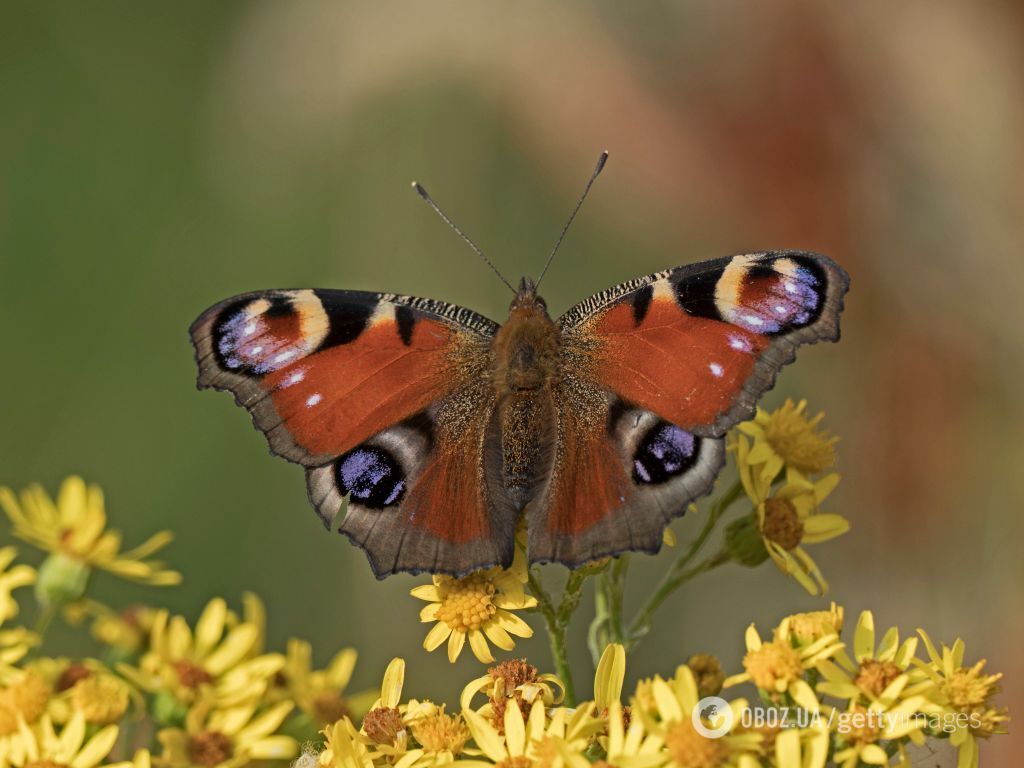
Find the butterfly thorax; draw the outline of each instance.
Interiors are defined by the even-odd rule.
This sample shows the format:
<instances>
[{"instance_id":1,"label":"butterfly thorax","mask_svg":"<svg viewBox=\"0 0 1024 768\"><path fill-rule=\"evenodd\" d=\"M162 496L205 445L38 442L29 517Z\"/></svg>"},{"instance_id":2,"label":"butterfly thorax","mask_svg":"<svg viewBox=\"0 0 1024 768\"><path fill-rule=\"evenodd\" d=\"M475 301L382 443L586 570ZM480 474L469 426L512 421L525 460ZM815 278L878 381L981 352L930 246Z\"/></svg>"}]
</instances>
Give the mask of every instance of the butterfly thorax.
<instances>
[{"instance_id":1,"label":"butterfly thorax","mask_svg":"<svg viewBox=\"0 0 1024 768\"><path fill-rule=\"evenodd\" d=\"M493 342L494 375L493 379L499 398L509 394L538 390L548 386L556 375L559 344L559 329L548 315L545 301L536 294L531 283L524 279L524 286L512 303L508 320L498 331Z\"/></svg>"}]
</instances>

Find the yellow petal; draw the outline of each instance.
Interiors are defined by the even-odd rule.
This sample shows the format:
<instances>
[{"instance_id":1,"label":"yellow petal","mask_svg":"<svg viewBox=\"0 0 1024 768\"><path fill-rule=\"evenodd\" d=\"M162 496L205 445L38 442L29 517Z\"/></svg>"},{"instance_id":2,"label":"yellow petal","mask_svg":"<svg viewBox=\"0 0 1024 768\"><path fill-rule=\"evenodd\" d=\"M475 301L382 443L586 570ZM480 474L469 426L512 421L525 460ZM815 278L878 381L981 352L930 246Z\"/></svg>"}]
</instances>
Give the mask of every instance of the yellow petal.
<instances>
[{"instance_id":1,"label":"yellow petal","mask_svg":"<svg viewBox=\"0 0 1024 768\"><path fill-rule=\"evenodd\" d=\"M455 662L463 649L467 634L463 631L452 631L448 641L447 653L450 664Z\"/></svg>"},{"instance_id":2,"label":"yellow petal","mask_svg":"<svg viewBox=\"0 0 1024 768\"><path fill-rule=\"evenodd\" d=\"M483 630L488 640L500 649L507 651L513 650L515 646L515 642L506 630L503 629L497 621L489 621L483 626Z\"/></svg>"},{"instance_id":3,"label":"yellow petal","mask_svg":"<svg viewBox=\"0 0 1024 768\"><path fill-rule=\"evenodd\" d=\"M93 768L108 756L116 743L119 733L118 727L114 725L108 725L93 736L70 763L71 768Z\"/></svg>"},{"instance_id":4,"label":"yellow petal","mask_svg":"<svg viewBox=\"0 0 1024 768\"><path fill-rule=\"evenodd\" d=\"M225 601L218 597L210 601L202 613L196 625L195 632L195 643L196 653L199 658L203 658L219 641L223 633L227 612L227 606Z\"/></svg>"},{"instance_id":5,"label":"yellow petal","mask_svg":"<svg viewBox=\"0 0 1024 768\"><path fill-rule=\"evenodd\" d=\"M471 630L469 634L469 639L470 645L475 657L482 663L492 663L494 660L487 643L485 636L478 630Z\"/></svg>"},{"instance_id":6,"label":"yellow petal","mask_svg":"<svg viewBox=\"0 0 1024 768\"><path fill-rule=\"evenodd\" d=\"M429 652L433 651L437 648L446 640L452 631L448 624L439 621L428 633L423 643L423 648Z\"/></svg>"},{"instance_id":7,"label":"yellow petal","mask_svg":"<svg viewBox=\"0 0 1024 768\"><path fill-rule=\"evenodd\" d=\"M385 672L381 690L381 699L383 707L396 708L400 701L404 683L405 665L404 659L395 657L389 664Z\"/></svg>"},{"instance_id":8,"label":"yellow petal","mask_svg":"<svg viewBox=\"0 0 1024 768\"><path fill-rule=\"evenodd\" d=\"M625 650L623 644L608 644L603 653L595 672L594 697L598 709L604 709L610 707L611 703L620 700L625 671Z\"/></svg>"}]
</instances>

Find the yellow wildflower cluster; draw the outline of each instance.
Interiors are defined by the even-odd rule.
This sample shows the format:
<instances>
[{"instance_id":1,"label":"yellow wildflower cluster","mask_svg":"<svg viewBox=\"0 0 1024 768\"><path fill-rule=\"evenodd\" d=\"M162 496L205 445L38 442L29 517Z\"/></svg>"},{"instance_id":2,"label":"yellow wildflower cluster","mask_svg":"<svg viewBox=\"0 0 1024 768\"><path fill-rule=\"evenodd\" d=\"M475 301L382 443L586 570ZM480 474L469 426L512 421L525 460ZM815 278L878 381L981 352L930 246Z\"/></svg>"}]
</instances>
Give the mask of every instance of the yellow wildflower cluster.
<instances>
[{"instance_id":1,"label":"yellow wildflower cluster","mask_svg":"<svg viewBox=\"0 0 1024 768\"><path fill-rule=\"evenodd\" d=\"M14 547L0 548L0 765L4 768L151 768L241 768L258 762L285 765L299 754L299 744L345 716L361 717L373 702L373 695L345 696L357 655L350 649L341 650L326 669L313 669L309 644L293 638L285 653L264 652L265 617L262 603L253 595L243 596L243 609L237 613L219 596L208 603L194 624L163 609L137 606L118 612L86 596L94 568L153 586L177 585L181 575L150 558L172 539L168 532L160 532L138 547L122 552L120 532L107 528L102 492L74 477L64 482L55 502L37 485L19 495L0 487L0 504L12 522L13 533L48 553L40 569L16 561ZM105 647L104 659L51 657L39 654L46 626L58 614L74 625L89 620L93 638ZM37 631L9 624L20 612L15 590L35 583Z\"/></svg>"},{"instance_id":2,"label":"yellow wildflower cluster","mask_svg":"<svg viewBox=\"0 0 1024 768\"><path fill-rule=\"evenodd\" d=\"M712 654L695 654L670 674L639 680L625 697L626 657L651 629L651 615L674 590L694 576L730 562L753 566L770 559L814 595L828 587L804 546L839 536L850 527L844 517L820 509L837 485L835 442L801 403L789 402L738 427L729 440L739 480L712 504L701 534L677 554L666 575L630 623L622 616L628 557L606 557L569 574L557 601L526 562L521 534L509 569L495 567L458 578L437 575L411 592L424 603L418 618L431 626L422 645L429 652L444 646L452 663L467 646L488 671L465 684L457 706L404 696L406 663L398 657L387 666L380 689L351 694L357 651L343 647L323 669L315 668L311 643L292 637L281 652L266 648L266 610L256 595L244 594L239 609L214 596L193 620L153 604L114 609L88 594L94 570L156 587L180 583L180 574L152 557L172 539L164 530L134 549L122 550L120 532L108 528L101 490L69 477L54 500L36 485L18 495L0 487L0 505L10 520L13 534L47 553L38 569L18 561L14 547L0 548L0 768L553 768L856 768L865 764L910 767L921 744L945 741L958 752L958 768L978 767L981 741L1007 731L1008 711L994 702L1002 675L985 671L985 661L967 662L963 640L936 645L925 631L903 638L896 627L876 636L873 615L865 610L846 641L842 607L787 616L764 638L752 624L745 633L746 654L730 676ZM591 699L577 704L566 646L566 629L589 579L594 578L596 616L589 638L596 668ZM85 626L104 650L98 658L43 655L46 628L54 617ZM537 612L546 624L557 674L542 673L524 658L493 663L492 647L507 652L534 633L520 612ZM731 504L745 497L751 505L725 528L722 551L698 563L697 555ZM35 584L34 629L19 624L18 590ZM741 684L758 693L748 699L729 696Z\"/></svg>"},{"instance_id":3,"label":"yellow wildflower cluster","mask_svg":"<svg viewBox=\"0 0 1024 768\"><path fill-rule=\"evenodd\" d=\"M725 689L750 681L761 694L754 704L743 698L722 699L720 667L714 657L701 655L678 667L672 676L639 680L628 702L621 701L627 661L622 645L607 645L597 667L592 700L570 707L562 700L563 682L520 659L500 663L464 688L458 713L447 713L445 705L403 698L405 662L396 658L386 670L380 696L361 722L348 716L324 729L324 745L303 758L323 768L424 768L450 765L454 768L697 768L820 768L824 766L895 765L910 768L913 747L927 738L948 739L961 751L961 765L977 765L976 739L1005 731L1006 713L990 703L998 677L980 673L983 663L964 668L962 641L926 659L915 658L916 639L899 642L898 630L891 629L875 644L872 614L865 612L857 622L852 657L841 639L842 609L833 605L831 610L788 616L765 641L750 627L742 673L725 679Z\"/></svg>"}]
</instances>

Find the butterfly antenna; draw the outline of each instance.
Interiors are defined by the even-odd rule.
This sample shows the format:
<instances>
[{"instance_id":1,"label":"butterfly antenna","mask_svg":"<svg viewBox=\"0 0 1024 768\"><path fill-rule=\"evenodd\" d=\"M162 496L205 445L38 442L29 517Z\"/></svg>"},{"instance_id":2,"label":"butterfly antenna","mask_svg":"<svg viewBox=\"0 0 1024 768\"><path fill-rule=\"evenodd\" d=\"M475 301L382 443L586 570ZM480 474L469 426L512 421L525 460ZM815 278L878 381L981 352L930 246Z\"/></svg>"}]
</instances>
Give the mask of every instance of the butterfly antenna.
<instances>
[{"instance_id":1,"label":"butterfly antenna","mask_svg":"<svg viewBox=\"0 0 1024 768\"><path fill-rule=\"evenodd\" d=\"M488 266L513 293L517 294L516 290L482 251L439 207L433 200L423 186L413 180L412 187L417 193L451 229L455 231Z\"/></svg>"},{"instance_id":2,"label":"butterfly antenna","mask_svg":"<svg viewBox=\"0 0 1024 768\"><path fill-rule=\"evenodd\" d=\"M564 226L553 249L552 250L542 271L536 283L538 288L553 259L566 235L568 230L586 198L593 184L603 169L610 153L603 151L598 160L597 164L580 197Z\"/></svg>"}]
</instances>

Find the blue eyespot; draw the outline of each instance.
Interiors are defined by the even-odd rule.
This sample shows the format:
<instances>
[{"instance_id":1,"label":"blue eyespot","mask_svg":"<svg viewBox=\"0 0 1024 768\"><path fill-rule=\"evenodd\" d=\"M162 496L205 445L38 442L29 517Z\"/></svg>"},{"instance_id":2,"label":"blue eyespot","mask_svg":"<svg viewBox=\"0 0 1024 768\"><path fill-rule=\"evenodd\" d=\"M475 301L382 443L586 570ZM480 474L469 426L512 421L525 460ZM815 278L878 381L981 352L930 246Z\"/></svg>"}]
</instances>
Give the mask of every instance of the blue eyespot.
<instances>
[{"instance_id":1,"label":"blue eyespot","mask_svg":"<svg viewBox=\"0 0 1024 768\"><path fill-rule=\"evenodd\" d=\"M404 472L391 453L374 446L360 446L341 457L336 464L337 484L342 495L349 494L353 503L372 509L381 509L395 505L400 502L406 488Z\"/></svg>"},{"instance_id":2,"label":"blue eyespot","mask_svg":"<svg viewBox=\"0 0 1024 768\"><path fill-rule=\"evenodd\" d=\"M700 438L668 422L660 421L648 430L640 442L633 460L633 481L639 484L660 484L680 475L694 466L699 452Z\"/></svg>"}]
</instances>

